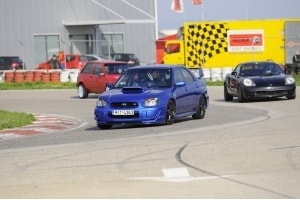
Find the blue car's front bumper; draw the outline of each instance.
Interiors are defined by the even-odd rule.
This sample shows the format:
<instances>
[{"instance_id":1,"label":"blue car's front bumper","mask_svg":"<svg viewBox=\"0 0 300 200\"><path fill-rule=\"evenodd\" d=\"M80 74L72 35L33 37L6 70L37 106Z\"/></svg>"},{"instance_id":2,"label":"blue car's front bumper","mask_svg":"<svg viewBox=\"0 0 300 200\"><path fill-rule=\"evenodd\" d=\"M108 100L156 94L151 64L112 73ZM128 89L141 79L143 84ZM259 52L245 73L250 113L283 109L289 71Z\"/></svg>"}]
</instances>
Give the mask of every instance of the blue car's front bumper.
<instances>
[{"instance_id":1,"label":"blue car's front bumper","mask_svg":"<svg viewBox=\"0 0 300 200\"><path fill-rule=\"evenodd\" d=\"M166 111L165 107L151 107L147 108L131 109L135 111L133 115L117 115L113 114L114 110L115 109L108 108L96 107L94 111L94 119L96 120L97 124L98 125L119 124L163 124L165 121L165 115Z\"/></svg>"}]
</instances>

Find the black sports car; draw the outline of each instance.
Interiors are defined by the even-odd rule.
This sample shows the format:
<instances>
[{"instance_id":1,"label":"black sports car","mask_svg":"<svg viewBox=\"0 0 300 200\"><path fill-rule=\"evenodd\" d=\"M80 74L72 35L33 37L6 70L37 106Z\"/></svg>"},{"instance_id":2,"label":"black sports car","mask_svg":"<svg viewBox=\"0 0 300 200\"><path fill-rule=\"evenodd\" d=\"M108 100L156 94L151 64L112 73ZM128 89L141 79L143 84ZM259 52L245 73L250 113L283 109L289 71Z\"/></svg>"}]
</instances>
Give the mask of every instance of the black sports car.
<instances>
[{"instance_id":1,"label":"black sports car","mask_svg":"<svg viewBox=\"0 0 300 200\"><path fill-rule=\"evenodd\" d=\"M285 97L288 99L296 99L296 86L294 78L291 76L286 74L284 70L277 64L273 62L265 61L259 62L248 62L242 63L237 65L233 71L225 76L224 85L224 97L225 101L232 101L233 97L237 97L239 102L243 102L250 99L265 98Z\"/></svg>"}]
</instances>

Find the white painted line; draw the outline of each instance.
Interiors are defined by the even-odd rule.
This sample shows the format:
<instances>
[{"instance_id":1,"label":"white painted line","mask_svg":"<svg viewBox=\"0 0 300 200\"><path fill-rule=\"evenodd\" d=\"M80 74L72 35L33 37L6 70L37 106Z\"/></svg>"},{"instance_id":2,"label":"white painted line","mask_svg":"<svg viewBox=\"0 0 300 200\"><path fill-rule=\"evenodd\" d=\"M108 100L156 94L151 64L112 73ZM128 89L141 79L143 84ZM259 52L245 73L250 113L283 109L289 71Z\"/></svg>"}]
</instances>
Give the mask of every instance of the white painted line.
<instances>
[{"instance_id":1,"label":"white painted line","mask_svg":"<svg viewBox=\"0 0 300 200\"><path fill-rule=\"evenodd\" d=\"M173 178L186 177L190 177L190 175L187 169L188 168L182 167L184 168L164 168L162 169L164 176L164 177L169 178Z\"/></svg>"},{"instance_id":2,"label":"white painted line","mask_svg":"<svg viewBox=\"0 0 300 200\"><path fill-rule=\"evenodd\" d=\"M188 182L202 180L208 180L222 178L229 177L233 175L214 176L208 176L198 177L190 176L190 175L187 168L183 167L181 168L164 168L162 169L164 177L146 177L134 178L130 178L130 180L149 180L153 181L172 182Z\"/></svg>"},{"instance_id":3,"label":"white painted line","mask_svg":"<svg viewBox=\"0 0 300 200\"><path fill-rule=\"evenodd\" d=\"M129 178L129 180L143 180L147 181L148 180L152 181L169 182L178 182L176 183L185 182L199 181L204 180L211 180L216 179L230 177L234 175L224 175L222 176L212 176L196 177L192 176L188 177L178 177L174 178L164 177L145 177L133 178Z\"/></svg>"},{"instance_id":4,"label":"white painted line","mask_svg":"<svg viewBox=\"0 0 300 200\"><path fill-rule=\"evenodd\" d=\"M41 128L32 128L31 130L39 132L47 133L50 132L54 132L58 130L55 129Z\"/></svg>"}]
</instances>

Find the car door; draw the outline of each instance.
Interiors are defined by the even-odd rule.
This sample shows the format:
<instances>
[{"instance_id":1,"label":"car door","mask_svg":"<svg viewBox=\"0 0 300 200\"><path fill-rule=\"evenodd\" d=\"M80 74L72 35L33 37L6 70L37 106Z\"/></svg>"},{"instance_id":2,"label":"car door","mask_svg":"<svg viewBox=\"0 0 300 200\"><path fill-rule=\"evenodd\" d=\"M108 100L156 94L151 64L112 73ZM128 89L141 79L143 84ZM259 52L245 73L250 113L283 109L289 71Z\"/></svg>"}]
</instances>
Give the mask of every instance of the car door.
<instances>
[{"instance_id":1,"label":"car door","mask_svg":"<svg viewBox=\"0 0 300 200\"><path fill-rule=\"evenodd\" d=\"M187 112L188 110L187 102L189 102L189 90L186 84L183 86L176 86L175 92L176 100L176 114L181 114ZM180 82L184 82L185 84L185 79L181 70L181 68L178 68L174 70L174 80L175 84Z\"/></svg>"},{"instance_id":2,"label":"car door","mask_svg":"<svg viewBox=\"0 0 300 200\"><path fill-rule=\"evenodd\" d=\"M188 94L187 98L186 99L186 112L190 112L193 111L198 102L200 89L200 85L198 83L195 79L196 79L187 68L182 68L181 70L184 77L186 90Z\"/></svg>"},{"instance_id":3,"label":"car door","mask_svg":"<svg viewBox=\"0 0 300 200\"><path fill-rule=\"evenodd\" d=\"M230 89L230 93L232 93L237 94L238 80L238 78L240 74L240 72L242 65L238 65L233 71L228 78L227 84L228 86L229 91Z\"/></svg>"},{"instance_id":4,"label":"car door","mask_svg":"<svg viewBox=\"0 0 300 200\"><path fill-rule=\"evenodd\" d=\"M93 88L93 92L96 93L100 93L104 91L105 91L105 83L106 85L105 75L103 67L103 64L99 63L95 63L92 74L91 79L91 87Z\"/></svg>"},{"instance_id":5,"label":"car door","mask_svg":"<svg viewBox=\"0 0 300 200\"><path fill-rule=\"evenodd\" d=\"M83 70L80 73L79 78L79 82L82 82L83 83L85 88L90 92L93 90L92 87L93 86L92 82L93 78L92 80L92 74L94 66L94 63L87 63Z\"/></svg>"}]
</instances>

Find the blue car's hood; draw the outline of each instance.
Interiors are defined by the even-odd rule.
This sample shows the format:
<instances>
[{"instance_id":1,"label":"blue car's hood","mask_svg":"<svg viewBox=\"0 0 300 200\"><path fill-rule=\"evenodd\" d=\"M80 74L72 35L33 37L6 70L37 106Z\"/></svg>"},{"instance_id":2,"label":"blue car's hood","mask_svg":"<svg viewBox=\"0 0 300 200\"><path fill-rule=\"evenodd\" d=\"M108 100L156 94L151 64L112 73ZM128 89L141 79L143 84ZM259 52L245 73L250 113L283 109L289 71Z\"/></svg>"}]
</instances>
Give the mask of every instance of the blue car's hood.
<instances>
[{"instance_id":1,"label":"blue car's hood","mask_svg":"<svg viewBox=\"0 0 300 200\"><path fill-rule=\"evenodd\" d=\"M122 88L114 88L103 93L98 97L100 97L108 100L109 101L131 100L135 100L136 101L140 99L144 99L150 97L158 96L162 93L167 90L170 90L170 88L156 88L138 87L126 87Z\"/></svg>"}]
</instances>

